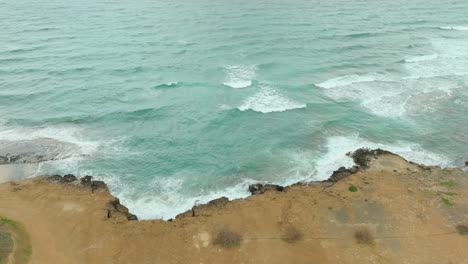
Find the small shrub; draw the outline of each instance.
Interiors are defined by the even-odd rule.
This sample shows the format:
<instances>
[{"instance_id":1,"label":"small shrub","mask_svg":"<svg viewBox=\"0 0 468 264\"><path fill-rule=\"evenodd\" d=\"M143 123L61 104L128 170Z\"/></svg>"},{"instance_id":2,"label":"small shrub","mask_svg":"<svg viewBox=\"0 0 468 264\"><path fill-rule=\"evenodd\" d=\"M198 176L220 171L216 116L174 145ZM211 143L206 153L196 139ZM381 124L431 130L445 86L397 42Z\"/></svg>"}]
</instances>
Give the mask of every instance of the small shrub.
<instances>
[{"instance_id":1,"label":"small shrub","mask_svg":"<svg viewBox=\"0 0 468 264\"><path fill-rule=\"evenodd\" d=\"M368 244L368 245L373 243L374 239L372 235L369 230L365 229L361 229L356 231L355 230L354 237L359 244Z\"/></svg>"},{"instance_id":2,"label":"small shrub","mask_svg":"<svg viewBox=\"0 0 468 264\"><path fill-rule=\"evenodd\" d=\"M234 247L239 246L242 240L241 236L237 233L233 232L229 230L222 230L220 231L219 231L214 241L214 244L226 248L230 248Z\"/></svg>"},{"instance_id":3,"label":"small shrub","mask_svg":"<svg viewBox=\"0 0 468 264\"><path fill-rule=\"evenodd\" d=\"M466 225L460 225L456 226L456 228L457 232L461 235L468 235L468 226Z\"/></svg>"},{"instance_id":4,"label":"small shrub","mask_svg":"<svg viewBox=\"0 0 468 264\"><path fill-rule=\"evenodd\" d=\"M452 206L453 204L450 200L445 198L441 198L442 201L445 205Z\"/></svg>"},{"instance_id":5,"label":"small shrub","mask_svg":"<svg viewBox=\"0 0 468 264\"><path fill-rule=\"evenodd\" d=\"M350 186L349 186L348 190L351 192L357 192L358 188L356 186L352 185Z\"/></svg>"},{"instance_id":6,"label":"small shrub","mask_svg":"<svg viewBox=\"0 0 468 264\"><path fill-rule=\"evenodd\" d=\"M292 226L286 228L282 239L286 242L291 243L297 242L303 238L303 234L296 228Z\"/></svg>"}]
</instances>

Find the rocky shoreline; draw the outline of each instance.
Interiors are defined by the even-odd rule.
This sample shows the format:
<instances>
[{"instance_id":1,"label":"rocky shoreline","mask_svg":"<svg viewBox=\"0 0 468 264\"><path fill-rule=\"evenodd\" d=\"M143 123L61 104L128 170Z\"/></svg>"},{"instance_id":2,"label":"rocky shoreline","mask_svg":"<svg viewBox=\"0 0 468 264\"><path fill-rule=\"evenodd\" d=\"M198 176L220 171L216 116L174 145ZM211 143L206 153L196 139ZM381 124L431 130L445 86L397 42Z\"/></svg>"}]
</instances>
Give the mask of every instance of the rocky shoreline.
<instances>
[{"instance_id":1,"label":"rocky shoreline","mask_svg":"<svg viewBox=\"0 0 468 264\"><path fill-rule=\"evenodd\" d=\"M0 184L0 216L21 223L31 238L33 263L95 263L325 263L462 263L467 260L468 232L468 174L460 169L445 169L413 163L385 150L360 149L348 154L357 165L350 168L338 168L327 180L319 182L301 182L288 186L268 184L253 184L248 187L252 195L246 198L233 200L223 197L198 205L170 220L139 220L119 200L111 195L105 183L86 176L80 179L73 175L53 175Z\"/></svg>"}]
</instances>

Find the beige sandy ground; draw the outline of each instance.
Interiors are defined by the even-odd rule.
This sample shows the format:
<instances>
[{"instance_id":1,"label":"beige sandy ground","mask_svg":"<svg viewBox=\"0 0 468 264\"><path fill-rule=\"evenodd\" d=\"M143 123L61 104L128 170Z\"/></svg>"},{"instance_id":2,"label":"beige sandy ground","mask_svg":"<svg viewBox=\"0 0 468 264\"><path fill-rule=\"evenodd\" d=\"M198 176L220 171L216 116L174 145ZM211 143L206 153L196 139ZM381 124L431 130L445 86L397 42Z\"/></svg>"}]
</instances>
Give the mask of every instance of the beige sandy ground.
<instances>
[{"instance_id":1,"label":"beige sandy ground","mask_svg":"<svg viewBox=\"0 0 468 264\"><path fill-rule=\"evenodd\" d=\"M383 155L372 162L369 169L360 171L334 184L327 183L288 187L284 192L272 191L227 203L196 210L196 216L183 217L169 222L160 220L142 221L128 221L121 213L109 212L108 201L114 198L106 191L91 193L91 189L70 185L49 183L43 179L31 179L0 185L0 216L15 220L23 224L31 239L32 253L30 263L81 263L139 263L205 263L394 263L468 263L468 236L459 235L456 225L468 224L468 174L456 169L425 168L409 163L395 155ZM239 234L242 238L240 245L228 248L212 243L220 230L229 230ZM290 242L284 241L294 228L300 239ZM357 230L370 235L366 241L359 241L355 236ZM356 193L347 190L352 184L357 187Z\"/></svg>"}]
</instances>

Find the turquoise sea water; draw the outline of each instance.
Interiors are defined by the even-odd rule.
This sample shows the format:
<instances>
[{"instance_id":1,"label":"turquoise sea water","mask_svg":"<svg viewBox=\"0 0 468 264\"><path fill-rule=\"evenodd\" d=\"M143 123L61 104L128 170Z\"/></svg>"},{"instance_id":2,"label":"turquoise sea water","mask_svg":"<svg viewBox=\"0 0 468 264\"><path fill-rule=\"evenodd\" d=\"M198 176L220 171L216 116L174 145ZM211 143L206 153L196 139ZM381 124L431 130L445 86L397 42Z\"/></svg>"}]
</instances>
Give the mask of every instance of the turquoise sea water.
<instances>
[{"instance_id":1,"label":"turquoise sea water","mask_svg":"<svg viewBox=\"0 0 468 264\"><path fill-rule=\"evenodd\" d=\"M353 165L345 153L360 147L380 147L400 154L413 161L446 166L461 166L468 152L468 4L467 0L349 1L333 0L185 1L147 0L125 1L66 1L0 0L0 140L12 141L47 137L79 145L79 150L67 159L42 163L36 175L47 173L72 173L83 176L89 174L108 182L112 192L141 218L170 218L194 205L223 195L232 198L247 196L247 184L254 182L288 184L302 180L323 180L339 167Z\"/></svg>"}]
</instances>

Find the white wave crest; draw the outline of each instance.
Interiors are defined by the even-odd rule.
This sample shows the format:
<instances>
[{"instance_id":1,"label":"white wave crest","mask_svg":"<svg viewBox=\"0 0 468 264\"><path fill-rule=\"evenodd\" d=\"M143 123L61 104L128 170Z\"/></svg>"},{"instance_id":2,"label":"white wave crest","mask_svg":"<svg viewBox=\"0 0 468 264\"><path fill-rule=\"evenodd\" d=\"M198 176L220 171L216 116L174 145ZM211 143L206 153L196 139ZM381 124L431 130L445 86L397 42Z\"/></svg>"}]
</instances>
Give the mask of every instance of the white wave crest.
<instances>
[{"instance_id":1,"label":"white wave crest","mask_svg":"<svg viewBox=\"0 0 468 264\"><path fill-rule=\"evenodd\" d=\"M277 90L269 87L263 87L260 91L249 97L244 101L242 105L237 108L241 111L252 110L258 112L264 113L279 112L306 107L306 104L300 103L293 100L287 97Z\"/></svg>"},{"instance_id":2,"label":"white wave crest","mask_svg":"<svg viewBox=\"0 0 468 264\"><path fill-rule=\"evenodd\" d=\"M358 75L348 75L330 79L321 83L315 85L322 88L327 89L338 87L348 86L357 83L369 82L380 81L384 81L385 79L381 76L377 74L371 73L370 74Z\"/></svg>"},{"instance_id":3,"label":"white wave crest","mask_svg":"<svg viewBox=\"0 0 468 264\"><path fill-rule=\"evenodd\" d=\"M230 87L238 89L241 88L246 88L251 86L252 84L252 79L254 78L255 74L256 67L254 66L228 66L225 70L226 74L226 78L224 83L223 84Z\"/></svg>"},{"instance_id":4,"label":"white wave crest","mask_svg":"<svg viewBox=\"0 0 468 264\"><path fill-rule=\"evenodd\" d=\"M466 31L468 31L468 26L443 26L438 28L441 28L439 29L450 30Z\"/></svg>"},{"instance_id":5,"label":"white wave crest","mask_svg":"<svg viewBox=\"0 0 468 264\"><path fill-rule=\"evenodd\" d=\"M416 62L418 62L432 60L439 58L437 54L432 54L430 55L417 56L413 57L407 58L406 57L405 62L411 63Z\"/></svg>"}]
</instances>

